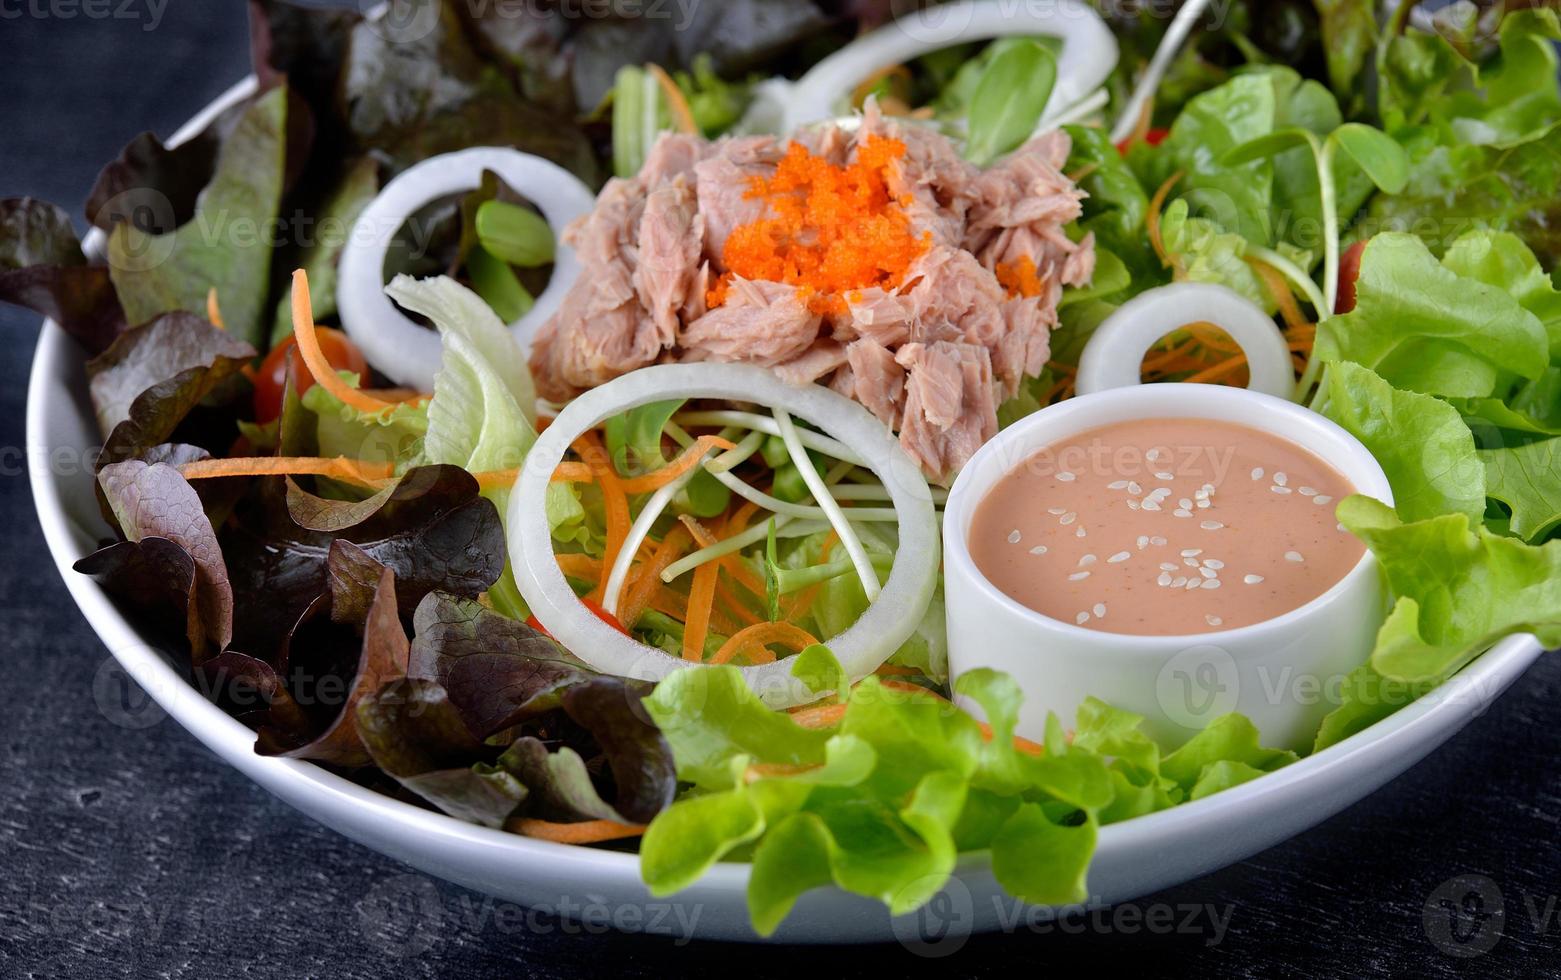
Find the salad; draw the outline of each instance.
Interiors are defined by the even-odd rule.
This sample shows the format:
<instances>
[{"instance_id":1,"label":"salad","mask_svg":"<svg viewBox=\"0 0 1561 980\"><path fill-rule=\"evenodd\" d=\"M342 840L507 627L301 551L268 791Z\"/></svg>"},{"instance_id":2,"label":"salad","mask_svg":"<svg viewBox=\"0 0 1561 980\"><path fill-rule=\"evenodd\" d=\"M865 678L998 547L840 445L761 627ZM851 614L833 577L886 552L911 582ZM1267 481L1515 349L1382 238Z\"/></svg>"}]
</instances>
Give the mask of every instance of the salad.
<instances>
[{"instance_id":1,"label":"salad","mask_svg":"<svg viewBox=\"0 0 1561 980\"><path fill-rule=\"evenodd\" d=\"M1223 285L1272 315L1292 357L1299 399L1358 438L1387 472L1397 506L1358 496L1338 502L1337 520L1377 556L1393 602L1370 657L1347 676L1309 751L1326 750L1434 688L1507 634L1561 643L1561 19L1544 4L1456 4L1433 16L1402 2L1383 20L1372 2L1233 3L1226 14L1158 19L1146 4L1102 4L1118 50L1105 83L1080 82L1067 31L963 41L876 69L834 97L838 116L766 130L779 91L890 21L890 4L750 0L700 7L701 26L542 17L540 27L450 3L422 36L401 36L378 16L252 0L256 88L191 141L170 147L146 133L106 166L86 205L103 243L84 246L64 209L33 199L0 200L0 298L46 314L79 343L104 441L95 482L110 537L76 569L97 579L211 698L256 731L256 752L309 760L398 798L474 823L566 844L634 849L653 893L676 892L721 859L751 862L748 904L755 929L773 933L802 892L831 883L906 913L935 895L963 852L987 851L1000 884L1030 903L1082 901L1097 830L1256 779L1298 758L1231 713L1176 747L1156 742L1134 714L1093 698L1034 740L1014 735L1024 690L1004 673L948 671L938 541L942 507L959 468L1004 426L1072 397L1081 353L1096 327L1129 300L1175 281ZM526 187L488 171L476 189L434 197L396 228L381 277L385 294L439 344L439 362L363 356L338 275L360 219L397 175L466 147L503 147L557 164L599 194L560 237ZM1243 351L1216 325L1191 321L1158 342L1141 364L1144 380L1243 385ZM516 334L569 256L580 270L531 337Z\"/></svg>"}]
</instances>

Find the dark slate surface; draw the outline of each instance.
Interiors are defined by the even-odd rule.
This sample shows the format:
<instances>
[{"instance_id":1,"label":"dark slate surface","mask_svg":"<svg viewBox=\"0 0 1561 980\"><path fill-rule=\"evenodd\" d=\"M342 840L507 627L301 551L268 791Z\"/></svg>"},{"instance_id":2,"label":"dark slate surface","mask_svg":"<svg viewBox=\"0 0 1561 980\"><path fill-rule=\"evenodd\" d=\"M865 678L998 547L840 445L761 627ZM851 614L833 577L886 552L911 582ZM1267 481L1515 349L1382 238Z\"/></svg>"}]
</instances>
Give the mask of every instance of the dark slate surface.
<instances>
[{"instance_id":1,"label":"dark slate surface","mask_svg":"<svg viewBox=\"0 0 1561 980\"><path fill-rule=\"evenodd\" d=\"M863 974L923 965L899 947L858 951L754 950L615 934L583 934L550 918L521 916L447 883L430 881L305 819L223 765L170 720L139 728L96 706L92 681L107 655L72 604L45 553L25 480L22 425L26 375L38 327L33 316L0 309L0 526L6 533L0 580L0 977L580 976L597 974L664 975L718 965ZM974 938L940 967L962 974L1013 975L1080 961L1160 975L1554 976L1561 965L1561 851L1558 846L1561 662L1546 659L1453 742L1370 799L1306 834L1236 866L1145 900L1126 913L1071 921L1069 930ZM133 0L122 7L138 19L88 18L73 0L2 0L0 15L0 195L36 194L78 210L99 165L142 128L165 134L243 72L245 20L237 3ZM384 912L408 907L408 895L439 902L411 921ZM1168 916L1183 929L1153 934L1138 923Z\"/></svg>"}]
</instances>

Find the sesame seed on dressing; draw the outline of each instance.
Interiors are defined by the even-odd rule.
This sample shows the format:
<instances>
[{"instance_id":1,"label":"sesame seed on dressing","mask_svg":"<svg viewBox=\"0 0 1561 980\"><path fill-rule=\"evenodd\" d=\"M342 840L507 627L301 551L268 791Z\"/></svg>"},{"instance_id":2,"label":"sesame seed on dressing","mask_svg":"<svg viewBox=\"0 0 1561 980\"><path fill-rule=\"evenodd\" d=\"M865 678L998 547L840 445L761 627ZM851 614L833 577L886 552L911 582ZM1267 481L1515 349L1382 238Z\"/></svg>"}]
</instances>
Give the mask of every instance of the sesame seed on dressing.
<instances>
[{"instance_id":1,"label":"sesame seed on dressing","mask_svg":"<svg viewBox=\"0 0 1561 980\"><path fill-rule=\"evenodd\" d=\"M1002 592L1043 614L1095 630L1125 634L1180 636L1207 632L1215 618L1224 629L1238 628L1278 616L1325 592L1355 565L1364 549L1358 540L1339 529L1331 507L1304 505L1339 500L1354 489L1323 460L1283 438L1235 423L1156 417L1104 426L1050 445L1003 477L977 506L969 529L969 548L979 570ZM1134 556L1151 548L1168 549L1142 561ZM1243 588L1210 595L1235 579Z\"/></svg>"},{"instance_id":2,"label":"sesame seed on dressing","mask_svg":"<svg viewBox=\"0 0 1561 980\"><path fill-rule=\"evenodd\" d=\"M1008 542L1011 544L1018 544L1021 539L1021 533L1018 529L1014 529L1008 536Z\"/></svg>"}]
</instances>

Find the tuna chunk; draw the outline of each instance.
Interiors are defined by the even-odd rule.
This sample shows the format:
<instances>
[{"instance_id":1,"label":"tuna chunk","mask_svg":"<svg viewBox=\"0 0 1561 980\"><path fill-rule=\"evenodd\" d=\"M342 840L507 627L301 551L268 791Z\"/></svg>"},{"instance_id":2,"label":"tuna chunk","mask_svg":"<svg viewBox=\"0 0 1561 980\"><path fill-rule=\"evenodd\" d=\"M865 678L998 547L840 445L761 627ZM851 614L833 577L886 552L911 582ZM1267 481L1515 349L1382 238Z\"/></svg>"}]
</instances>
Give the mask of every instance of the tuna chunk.
<instances>
[{"instance_id":1,"label":"tuna chunk","mask_svg":"<svg viewBox=\"0 0 1561 980\"><path fill-rule=\"evenodd\" d=\"M1094 242L1092 234L1076 243L1068 239L1062 227L1080 217L1085 193L1061 172L1072 146L1066 132L1057 131L1038 136L975 179L969 189L972 196L963 246L990 269L1027 259L1034 265L1039 281L1048 289L1048 304L1054 306L1064 285L1080 286L1089 283L1094 270Z\"/></svg>"},{"instance_id":2,"label":"tuna chunk","mask_svg":"<svg viewBox=\"0 0 1561 980\"><path fill-rule=\"evenodd\" d=\"M996 405L989 353L985 347L939 341L930 345L906 344L896 355L896 360L908 369L905 406L900 426L900 444L931 479L946 482L997 430Z\"/></svg>"},{"instance_id":3,"label":"tuna chunk","mask_svg":"<svg viewBox=\"0 0 1561 980\"><path fill-rule=\"evenodd\" d=\"M968 252L936 245L916 262L907 277L907 288L902 291L911 313L910 341L928 344L940 340L976 343L991 347L1006 333L1001 306L1007 295L990 269L985 268Z\"/></svg>"},{"instance_id":4,"label":"tuna chunk","mask_svg":"<svg viewBox=\"0 0 1561 980\"><path fill-rule=\"evenodd\" d=\"M889 349L872 339L864 338L855 341L846 347L846 357L849 369L849 381L841 381L845 387L843 392L861 403L890 428L898 428L905 390L905 371Z\"/></svg>"},{"instance_id":5,"label":"tuna chunk","mask_svg":"<svg viewBox=\"0 0 1561 980\"><path fill-rule=\"evenodd\" d=\"M775 371L781 378L789 383L798 385L809 384L835 371L847 362L846 347L835 340L825 339L816 342L807 351L776 366Z\"/></svg>"},{"instance_id":6,"label":"tuna chunk","mask_svg":"<svg viewBox=\"0 0 1561 980\"><path fill-rule=\"evenodd\" d=\"M844 289L821 317L792 284L732 277L721 306L708 308L708 288L726 272L722 251L735 228L765 216L767 203L751 195L756 179L772 177L789 144L770 135L708 141L674 133L658 138L638 176L608 181L592 213L572 225L564 235L584 269L533 343L531 365L540 395L559 402L639 367L670 360L743 362L767 366L792 384L823 383L860 403L899 435L901 444L931 478L946 482L996 430L996 408L1046 367L1062 289L1089 283L1096 263L1093 236L1072 242L1063 228L1080 215L1084 194L1063 173L1071 143L1063 132L1038 136L985 172L968 164L942 134L908 120L886 118L871 101L858 128L812 126L795 137L811 153L836 166L848 165L862 140L875 134L900 141L906 149L884 171L889 192L928 243L896 287ZM1034 265L1034 286L1021 263Z\"/></svg>"},{"instance_id":7,"label":"tuna chunk","mask_svg":"<svg viewBox=\"0 0 1561 980\"><path fill-rule=\"evenodd\" d=\"M1002 387L1003 400L1016 396L1025 377L1039 376L1050 356L1049 336L1056 319L1055 309L1044 303L1040 297L1021 297L1006 300L1003 305L1003 317L1008 330L991 351L992 369Z\"/></svg>"},{"instance_id":8,"label":"tuna chunk","mask_svg":"<svg viewBox=\"0 0 1561 980\"><path fill-rule=\"evenodd\" d=\"M659 345L667 348L674 344L680 323L679 313L697 284L703 246L704 218L698 211L695 192L682 174L649 192L639 227L638 244L638 264L633 273L633 283L641 304L651 315L655 325Z\"/></svg>"},{"instance_id":9,"label":"tuna chunk","mask_svg":"<svg viewBox=\"0 0 1561 980\"><path fill-rule=\"evenodd\" d=\"M692 184L695 180L695 166L711 152L712 144L697 136L666 132L660 135L649 152L638 176L642 184L649 189L654 189L663 183L681 175Z\"/></svg>"},{"instance_id":10,"label":"tuna chunk","mask_svg":"<svg viewBox=\"0 0 1561 980\"><path fill-rule=\"evenodd\" d=\"M686 326L678 340L686 359L752 363L773 366L803 354L818 339L820 318L800 300L795 287L779 283L733 278L726 302Z\"/></svg>"},{"instance_id":11,"label":"tuna chunk","mask_svg":"<svg viewBox=\"0 0 1561 980\"><path fill-rule=\"evenodd\" d=\"M637 233L647 202L637 181L614 179L603 190L594 211L571 224L563 236L564 243L574 248L585 270L565 296L557 313L541 327L533 341L530 364L542 397L559 401L632 370L654 362L662 346L653 320L640 303L633 279L638 262Z\"/></svg>"},{"instance_id":12,"label":"tuna chunk","mask_svg":"<svg viewBox=\"0 0 1561 980\"><path fill-rule=\"evenodd\" d=\"M784 153L784 147L772 136L753 136L723 140L715 144L710 155L695 166L698 207L705 218L705 254L717 271L724 271L720 258L727 239L735 228L763 216L767 205L761 200L747 198L753 177L771 177Z\"/></svg>"},{"instance_id":13,"label":"tuna chunk","mask_svg":"<svg viewBox=\"0 0 1561 980\"><path fill-rule=\"evenodd\" d=\"M875 286L846 295L846 303L850 318L850 333L854 336L869 338L884 347L896 347L909 339L912 315L909 302L903 297Z\"/></svg>"}]
</instances>

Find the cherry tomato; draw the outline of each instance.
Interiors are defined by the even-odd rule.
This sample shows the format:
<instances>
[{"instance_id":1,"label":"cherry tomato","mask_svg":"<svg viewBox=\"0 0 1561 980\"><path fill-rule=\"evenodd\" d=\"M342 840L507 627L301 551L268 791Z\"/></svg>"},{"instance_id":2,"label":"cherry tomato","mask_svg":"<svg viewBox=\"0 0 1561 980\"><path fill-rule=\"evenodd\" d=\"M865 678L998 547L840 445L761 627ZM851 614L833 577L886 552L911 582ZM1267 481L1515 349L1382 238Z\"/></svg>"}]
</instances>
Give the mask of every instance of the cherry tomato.
<instances>
[{"instance_id":1,"label":"cherry tomato","mask_svg":"<svg viewBox=\"0 0 1561 980\"><path fill-rule=\"evenodd\" d=\"M1142 141L1153 147L1160 145L1169 135L1169 130L1165 128L1152 128L1144 134ZM1126 155L1135 141L1131 137L1117 144L1117 148L1120 154Z\"/></svg>"},{"instance_id":2,"label":"cherry tomato","mask_svg":"<svg viewBox=\"0 0 1561 980\"><path fill-rule=\"evenodd\" d=\"M618 618L592 599L581 597L580 602L599 619L624 635L630 635ZM533 614L526 621L528 626L551 637L551 635Z\"/></svg>"},{"instance_id":3,"label":"cherry tomato","mask_svg":"<svg viewBox=\"0 0 1561 980\"><path fill-rule=\"evenodd\" d=\"M1351 245L1342 256L1339 263L1339 284L1334 313L1339 314L1348 313L1355 308L1357 300L1357 281L1359 274L1362 254L1367 243L1364 239Z\"/></svg>"},{"instance_id":4,"label":"cherry tomato","mask_svg":"<svg viewBox=\"0 0 1561 980\"><path fill-rule=\"evenodd\" d=\"M254 408L257 423L266 423L280 416L286 383L289 352L296 349L296 338L290 337L272 349L260 366L255 377ZM362 378L367 378L369 370L367 362L356 346L341 331L323 327L315 329L322 353L333 368L355 372ZM308 370L299 370L298 375L299 396L315 383Z\"/></svg>"}]
</instances>

